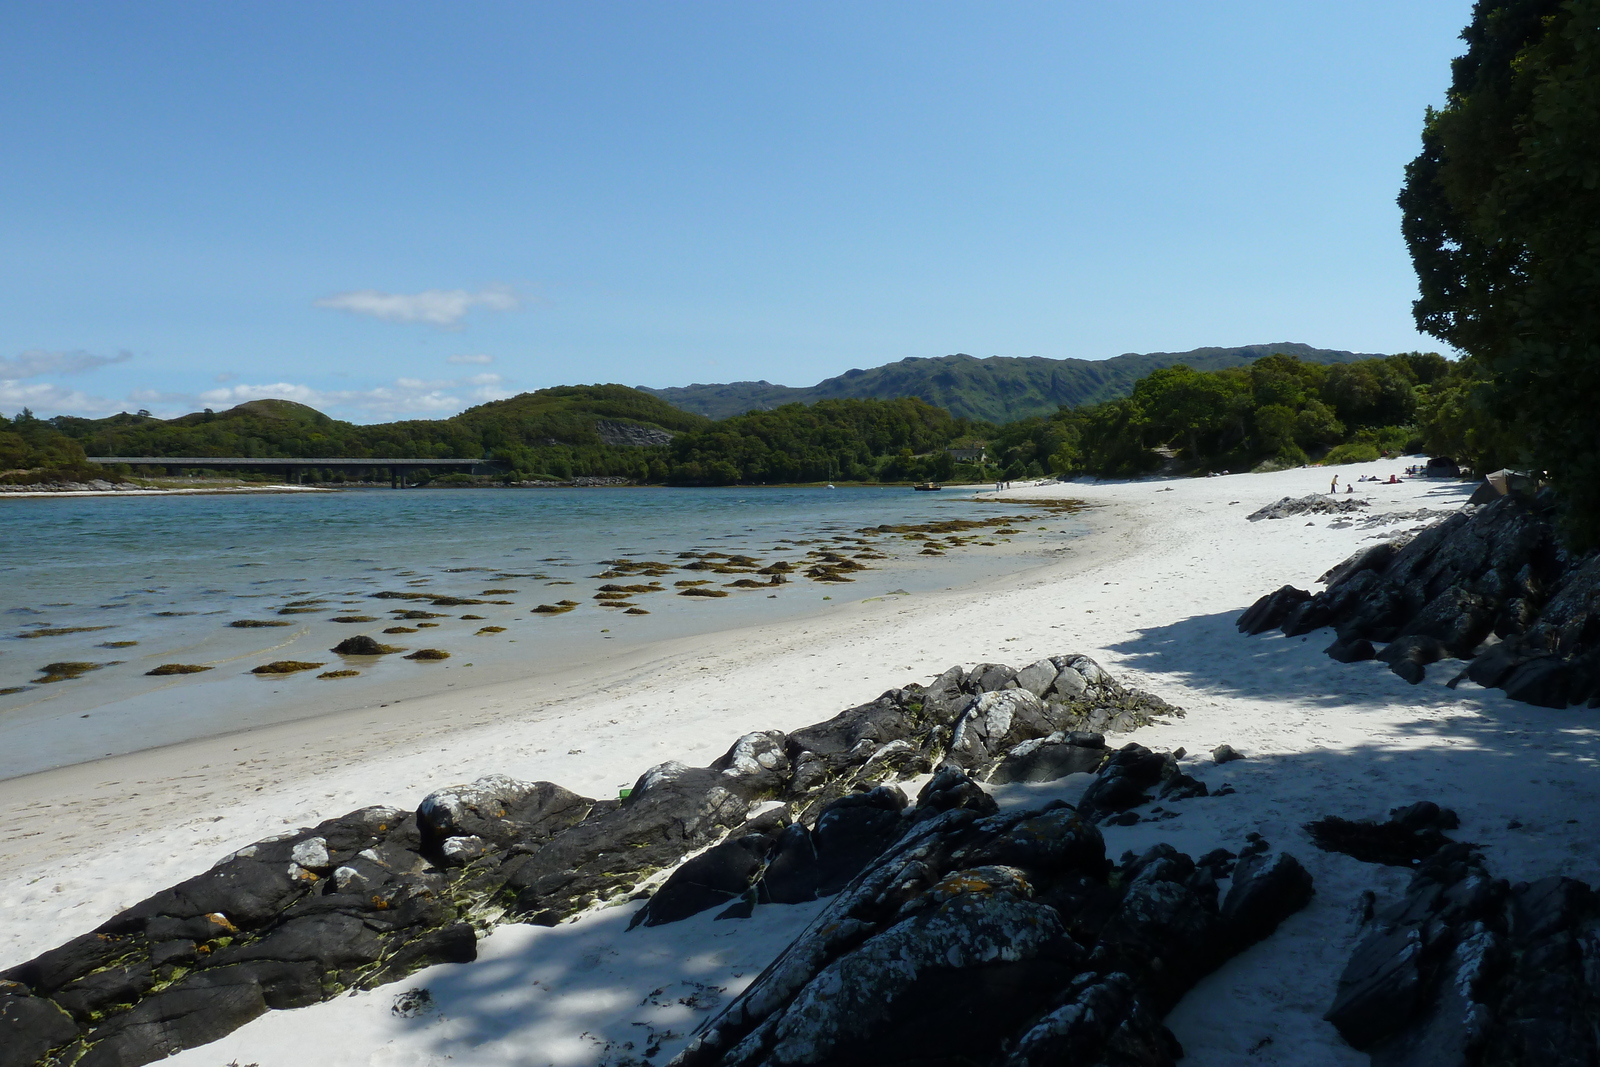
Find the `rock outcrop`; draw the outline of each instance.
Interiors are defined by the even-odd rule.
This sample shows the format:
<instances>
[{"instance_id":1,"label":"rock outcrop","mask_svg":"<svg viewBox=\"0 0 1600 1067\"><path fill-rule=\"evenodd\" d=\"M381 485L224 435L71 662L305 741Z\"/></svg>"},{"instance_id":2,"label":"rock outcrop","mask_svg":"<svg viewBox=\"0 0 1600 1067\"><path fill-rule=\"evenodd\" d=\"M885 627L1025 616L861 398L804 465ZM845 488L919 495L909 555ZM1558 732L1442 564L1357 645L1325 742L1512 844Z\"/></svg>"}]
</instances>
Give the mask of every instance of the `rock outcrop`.
<instances>
[{"instance_id":1,"label":"rock outcrop","mask_svg":"<svg viewBox=\"0 0 1600 1067\"><path fill-rule=\"evenodd\" d=\"M1328 1018L1351 1045L1372 1055L1374 1064L1447 1067L1507 1064L1587 1064L1600 1062L1600 966L1600 941L1593 931L1600 914L1600 898L1583 882L1557 876L1513 885L1490 876L1481 855L1464 843L1445 844L1420 865L1402 898L1376 914L1341 976Z\"/></svg>"},{"instance_id":2,"label":"rock outcrop","mask_svg":"<svg viewBox=\"0 0 1600 1067\"><path fill-rule=\"evenodd\" d=\"M1341 514L1362 513L1371 507L1366 499L1353 497L1343 498L1333 495L1312 494L1299 498L1285 497L1246 516L1248 521L1297 517L1310 514Z\"/></svg>"},{"instance_id":3,"label":"rock outcrop","mask_svg":"<svg viewBox=\"0 0 1600 1067\"><path fill-rule=\"evenodd\" d=\"M707 768L665 763L647 771L622 799L585 799L557 785L496 776L429 794L414 813L372 807L239 850L205 872L130 908L77 939L0 974L0 1067L39 1063L131 1067L216 1039L269 1009L293 1007L398 979L424 965L475 958L477 932L504 918L552 924L592 906L650 900L639 921L663 923L718 905L751 909L758 901L797 902L837 893L905 833L907 798L891 783L948 765L915 811L994 809L975 779L1038 780L1102 766L1119 783L1088 806L1093 818L1127 808L1181 776L1174 761L1132 744L1112 753L1096 730L1129 730L1181 710L1119 683L1088 657L1063 655L1018 669L994 664L949 669L928 687L909 685L801 731L748 733Z\"/></svg>"},{"instance_id":4,"label":"rock outcrop","mask_svg":"<svg viewBox=\"0 0 1600 1067\"><path fill-rule=\"evenodd\" d=\"M650 427L608 420L598 420L594 426L595 433L604 444L616 447L650 447L670 444L674 436L672 432L656 427Z\"/></svg>"},{"instance_id":5,"label":"rock outcrop","mask_svg":"<svg viewBox=\"0 0 1600 1067\"><path fill-rule=\"evenodd\" d=\"M847 884L822 915L673 1061L675 1067L917 1064L1036 1065L1062 1063L1173 1064L1182 1051L1159 1020L1194 982L1243 948L1268 935L1312 896L1311 877L1287 854L1268 855L1264 841L1247 845L1242 858L1218 849L1198 862L1164 844L1112 865L1092 818L1060 801L1039 810L1001 814L965 774L948 764L923 788L916 805L890 815L898 825L891 844ZM1219 905L1218 880L1232 876L1231 887Z\"/></svg>"},{"instance_id":6,"label":"rock outcrop","mask_svg":"<svg viewBox=\"0 0 1600 1067\"><path fill-rule=\"evenodd\" d=\"M1345 662L1377 657L1413 684L1422 680L1429 665L1444 659L1469 660L1461 676L1529 703L1556 708L1585 703L1600 707L1600 553L1574 558L1557 541L1550 517L1553 502L1543 493L1537 498L1509 495L1442 520L1408 540L1372 546L1325 574L1326 589L1315 595L1288 585L1258 600L1238 621L1239 630L1252 635L1279 628L1290 637L1333 626L1337 635L1327 654Z\"/></svg>"}]
</instances>

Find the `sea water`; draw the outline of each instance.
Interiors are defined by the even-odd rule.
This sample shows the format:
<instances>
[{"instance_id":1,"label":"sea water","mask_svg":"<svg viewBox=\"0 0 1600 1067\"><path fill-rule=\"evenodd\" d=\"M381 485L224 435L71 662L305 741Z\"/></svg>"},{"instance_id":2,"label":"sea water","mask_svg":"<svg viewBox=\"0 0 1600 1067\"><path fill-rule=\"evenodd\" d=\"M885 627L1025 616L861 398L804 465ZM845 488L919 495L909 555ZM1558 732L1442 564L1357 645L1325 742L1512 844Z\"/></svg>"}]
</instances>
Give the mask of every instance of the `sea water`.
<instances>
[{"instance_id":1,"label":"sea water","mask_svg":"<svg viewBox=\"0 0 1600 1067\"><path fill-rule=\"evenodd\" d=\"M601 662L621 646L750 626L888 595L912 596L1038 565L1085 528L1069 515L981 497L969 489L920 494L903 488L356 490L337 493L0 499L0 778L165 744L586 662ZM796 571L785 584L752 590L727 587L731 575L678 570L655 580L663 591L631 598L647 615L603 609L594 598L610 560L658 561L680 566L707 552L751 556L763 566L784 559L802 570L821 549L857 555L868 569L849 572L850 583L816 583ZM969 531L961 536L990 543L926 550L924 537L878 532L876 526L1018 516L1007 532ZM330 647L356 633L411 650L430 647L450 653L438 663L335 655ZM373 598L382 590L486 601L478 605L434 606L426 600ZM287 675L253 676L253 668L278 660L316 662L319 668ZM730 595L709 599L674 595L680 580L707 580ZM145 672L168 662L207 667L193 675L151 676ZM89 665L75 675L45 683L47 665ZM530 610L563 599L580 605L556 616ZM428 611L428 620L392 617L402 610ZM638 575L609 580L624 586L652 581ZM318 678L334 669L358 670L354 677ZM237 620L278 624L236 628ZM415 633L384 634L398 624Z\"/></svg>"}]
</instances>

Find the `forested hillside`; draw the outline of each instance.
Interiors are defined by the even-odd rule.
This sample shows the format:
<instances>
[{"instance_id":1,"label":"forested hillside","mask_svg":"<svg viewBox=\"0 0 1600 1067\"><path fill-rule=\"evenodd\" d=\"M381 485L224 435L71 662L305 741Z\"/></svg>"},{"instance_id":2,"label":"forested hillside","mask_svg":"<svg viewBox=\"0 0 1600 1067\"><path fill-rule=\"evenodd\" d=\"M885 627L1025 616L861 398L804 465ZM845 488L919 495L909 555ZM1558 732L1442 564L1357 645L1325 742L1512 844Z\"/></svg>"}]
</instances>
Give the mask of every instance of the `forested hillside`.
<instances>
[{"instance_id":1,"label":"forested hillside","mask_svg":"<svg viewBox=\"0 0 1600 1067\"><path fill-rule=\"evenodd\" d=\"M552 388L474 407L452 418L363 425L341 422L295 402L265 400L163 420L143 415L39 420L27 412L0 426L0 476L10 481L39 480L41 468L82 473L84 456L218 457L211 469L226 469L225 458L473 458L498 464L509 480L564 480L577 476L619 476L645 483L687 485L984 480L1052 475L1134 476L1165 467L1192 473L1371 459L1382 453L1421 448L1474 458L1496 455L1471 397L1482 385L1472 364L1451 364L1437 354L1410 353L1328 365L1276 353L1245 366L1206 371L1183 365L1161 368L1133 382L1129 395L997 425L959 417L917 398L843 398L791 404L714 421L682 411L644 392L613 384ZM983 461L956 462L950 448L985 449Z\"/></svg>"},{"instance_id":2,"label":"forested hillside","mask_svg":"<svg viewBox=\"0 0 1600 1067\"><path fill-rule=\"evenodd\" d=\"M1274 354L1247 367L1205 372L1182 366L1161 369L1140 380L1127 398L1060 411L1051 417L1020 420L996 430L989 451L1012 476L1050 472L1063 475L1132 476L1158 470L1171 459L1179 470L1195 473L1295 466L1311 461L1342 463L1376 459L1381 453L1427 449L1451 455L1471 426L1462 416L1464 396L1474 387L1469 370L1434 353L1412 353L1328 367Z\"/></svg>"},{"instance_id":3,"label":"forested hillside","mask_svg":"<svg viewBox=\"0 0 1600 1067\"><path fill-rule=\"evenodd\" d=\"M982 359L963 354L932 358L911 358L865 370L852 370L809 387L795 388L760 381L643 390L685 410L718 419L790 403L814 403L824 399L917 397L958 417L999 424L1126 396L1138 380L1159 368L1182 364L1203 372L1239 366L1278 352L1312 363L1342 363L1376 357L1343 351L1317 349L1297 342L1229 348L1204 348L1182 353L1126 354L1106 360L1060 359L997 356Z\"/></svg>"}]
</instances>

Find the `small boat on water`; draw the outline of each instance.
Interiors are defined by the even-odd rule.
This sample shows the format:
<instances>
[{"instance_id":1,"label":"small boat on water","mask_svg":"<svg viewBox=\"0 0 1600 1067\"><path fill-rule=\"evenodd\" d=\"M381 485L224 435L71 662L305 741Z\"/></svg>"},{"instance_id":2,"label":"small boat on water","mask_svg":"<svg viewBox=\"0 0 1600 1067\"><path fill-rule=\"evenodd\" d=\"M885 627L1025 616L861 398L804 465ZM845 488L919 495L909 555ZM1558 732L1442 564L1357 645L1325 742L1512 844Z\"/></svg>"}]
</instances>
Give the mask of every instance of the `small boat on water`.
<instances>
[{"instance_id":1,"label":"small boat on water","mask_svg":"<svg viewBox=\"0 0 1600 1067\"><path fill-rule=\"evenodd\" d=\"M914 490L919 491L939 491L943 489L942 485L930 482L924 482L922 483L917 483L913 485Z\"/></svg>"}]
</instances>

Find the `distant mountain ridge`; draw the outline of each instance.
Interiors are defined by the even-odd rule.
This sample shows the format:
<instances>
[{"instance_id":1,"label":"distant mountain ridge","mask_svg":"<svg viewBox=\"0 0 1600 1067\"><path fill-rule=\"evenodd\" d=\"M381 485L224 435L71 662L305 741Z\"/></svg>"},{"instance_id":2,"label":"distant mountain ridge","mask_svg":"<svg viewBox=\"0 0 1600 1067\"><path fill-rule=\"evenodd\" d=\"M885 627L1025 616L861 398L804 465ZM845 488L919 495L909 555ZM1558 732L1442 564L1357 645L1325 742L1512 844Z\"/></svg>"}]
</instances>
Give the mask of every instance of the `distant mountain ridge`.
<instances>
[{"instance_id":1,"label":"distant mountain ridge","mask_svg":"<svg viewBox=\"0 0 1600 1067\"><path fill-rule=\"evenodd\" d=\"M809 387L790 387L762 381L639 389L686 411L716 419L795 402L809 403L832 398L919 398L955 415L999 424L1055 412L1059 407L1095 403L1129 395L1135 382L1156 369L1182 363L1198 370L1212 371L1242 365L1278 352L1309 362L1329 364L1376 358L1376 354L1320 349L1301 343L1286 342L1228 348L1210 347L1179 353L1129 353L1103 360L995 356L981 359L964 353L937 357L912 357L870 369L854 369Z\"/></svg>"}]
</instances>

